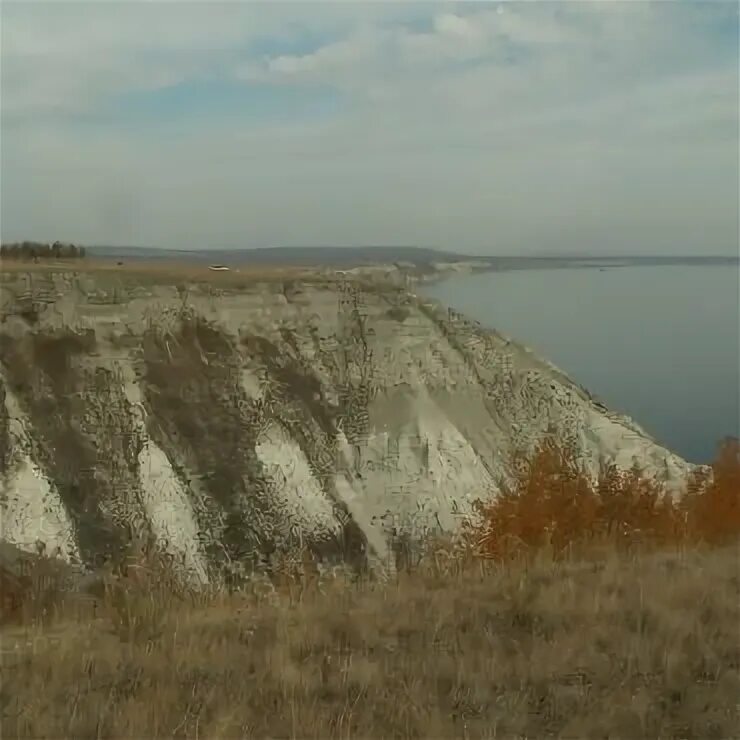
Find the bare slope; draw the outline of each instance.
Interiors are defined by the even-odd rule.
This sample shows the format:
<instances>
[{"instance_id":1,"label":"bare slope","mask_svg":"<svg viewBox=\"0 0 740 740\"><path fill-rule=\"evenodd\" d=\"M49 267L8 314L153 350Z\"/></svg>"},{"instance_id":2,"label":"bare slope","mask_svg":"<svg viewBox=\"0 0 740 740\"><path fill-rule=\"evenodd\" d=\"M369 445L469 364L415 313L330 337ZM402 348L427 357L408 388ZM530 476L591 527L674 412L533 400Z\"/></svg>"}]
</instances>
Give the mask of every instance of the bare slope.
<instances>
[{"instance_id":1,"label":"bare slope","mask_svg":"<svg viewBox=\"0 0 740 740\"><path fill-rule=\"evenodd\" d=\"M279 275L188 281L163 272L98 270L75 271L47 269L3 271L0 287L0 499L2 538L28 549L39 539L65 557L89 564L114 557L131 537L148 537L164 544L196 579L209 580L237 566L268 560L285 548L308 547L323 559L345 559L358 566L387 561L391 545L438 531L454 531L476 499L495 494L499 482L511 476L517 452L528 453L547 433L573 445L595 473L601 458L629 468L635 461L679 487L691 466L653 441L630 420L607 411L557 369L507 339L396 288L352 282L330 282Z\"/></svg>"}]
</instances>

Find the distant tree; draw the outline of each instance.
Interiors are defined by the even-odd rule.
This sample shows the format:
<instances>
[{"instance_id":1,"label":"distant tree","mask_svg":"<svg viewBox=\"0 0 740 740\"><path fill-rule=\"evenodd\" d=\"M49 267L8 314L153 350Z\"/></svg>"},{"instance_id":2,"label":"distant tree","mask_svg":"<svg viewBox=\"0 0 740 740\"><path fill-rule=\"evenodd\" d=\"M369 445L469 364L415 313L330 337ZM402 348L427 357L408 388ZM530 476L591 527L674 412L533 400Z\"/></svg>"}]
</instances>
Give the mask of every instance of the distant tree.
<instances>
[{"instance_id":1,"label":"distant tree","mask_svg":"<svg viewBox=\"0 0 740 740\"><path fill-rule=\"evenodd\" d=\"M11 260L32 260L36 262L51 259L79 259L85 257L85 249L72 244L65 245L58 241L51 244L26 240L19 243L8 243L0 245L0 258Z\"/></svg>"}]
</instances>

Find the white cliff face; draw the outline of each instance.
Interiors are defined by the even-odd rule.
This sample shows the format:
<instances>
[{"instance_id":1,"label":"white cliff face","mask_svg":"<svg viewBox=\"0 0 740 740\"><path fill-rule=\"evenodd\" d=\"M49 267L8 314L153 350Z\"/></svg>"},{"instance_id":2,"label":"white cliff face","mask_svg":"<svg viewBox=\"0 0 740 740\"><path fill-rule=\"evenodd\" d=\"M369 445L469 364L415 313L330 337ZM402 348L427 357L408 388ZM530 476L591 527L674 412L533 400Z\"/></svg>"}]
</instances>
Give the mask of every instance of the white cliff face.
<instances>
[{"instance_id":1,"label":"white cliff face","mask_svg":"<svg viewBox=\"0 0 740 740\"><path fill-rule=\"evenodd\" d=\"M534 451L548 434L574 447L593 476L603 461L627 469L636 462L678 492L692 467L648 437L633 421L602 408L558 369L512 341L433 304L394 289L334 283L297 285L271 283L215 292L213 285L182 287L136 284L120 276L87 276L84 287L72 273L48 276L30 274L4 279L0 309L0 375L5 401L6 470L0 478L2 538L28 549L43 539L49 552L58 546L65 557L89 560L100 546L112 552L132 529L141 529L174 554L194 581L205 582L227 562L301 545L339 558L359 553L374 563L387 562L394 538L422 539L430 534L452 532L473 512L473 501L493 496L512 477L515 453ZM38 318L25 321L30 306Z\"/></svg>"},{"instance_id":2,"label":"white cliff face","mask_svg":"<svg viewBox=\"0 0 740 740\"><path fill-rule=\"evenodd\" d=\"M256 446L256 452L264 467L264 474L269 486L270 493L280 510L280 516L287 522L291 522L296 529L294 539L299 541L304 530L321 533L325 537L337 536L339 527L329 500L310 469L309 462L298 444L278 424L271 424L259 437Z\"/></svg>"},{"instance_id":3,"label":"white cliff face","mask_svg":"<svg viewBox=\"0 0 740 740\"><path fill-rule=\"evenodd\" d=\"M473 502L477 499L485 499L497 490L493 479L467 439L434 402L422 386L415 391L409 389L407 397L395 393L391 402L376 402L370 413L379 420L361 448L353 484L363 508L371 517L381 519L386 530L417 537L454 531L462 519L473 515Z\"/></svg>"},{"instance_id":4,"label":"white cliff face","mask_svg":"<svg viewBox=\"0 0 740 740\"><path fill-rule=\"evenodd\" d=\"M150 440L145 440L138 458L139 465L143 508L154 533L157 542L165 546L168 551L180 558L185 570L195 582L204 583L208 581L207 565L200 545L198 528L188 496L177 479L166 456L160 448Z\"/></svg>"},{"instance_id":5,"label":"white cliff face","mask_svg":"<svg viewBox=\"0 0 740 740\"><path fill-rule=\"evenodd\" d=\"M6 389L5 398L6 415L9 422L9 439L11 446L11 465L5 476L0 476L0 538L12 543L29 552L35 552L38 543L44 543L47 553L56 555L69 562L79 560L79 554L75 539L74 527L53 485L26 451L29 447L26 428L28 423L13 393Z\"/></svg>"},{"instance_id":6,"label":"white cliff face","mask_svg":"<svg viewBox=\"0 0 740 740\"><path fill-rule=\"evenodd\" d=\"M198 526L189 496L173 469L170 461L162 450L147 434L145 421L146 411L142 394L131 365L125 361L117 363L125 395L135 415L135 431L141 438L141 447L137 457L142 507L155 541L179 558L185 570L195 582L204 583L208 582L208 570L206 561L200 545Z\"/></svg>"}]
</instances>

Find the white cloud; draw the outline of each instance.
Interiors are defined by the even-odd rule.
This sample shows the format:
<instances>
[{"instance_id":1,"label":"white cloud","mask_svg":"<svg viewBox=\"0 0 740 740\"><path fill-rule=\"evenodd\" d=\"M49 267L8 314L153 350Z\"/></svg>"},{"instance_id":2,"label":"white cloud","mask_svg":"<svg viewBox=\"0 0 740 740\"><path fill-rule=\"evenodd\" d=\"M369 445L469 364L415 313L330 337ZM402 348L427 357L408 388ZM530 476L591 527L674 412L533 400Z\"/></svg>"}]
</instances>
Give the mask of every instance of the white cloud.
<instances>
[{"instance_id":1,"label":"white cloud","mask_svg":"<svg viewBox=\"0 0 740 740\"><path fill-rule=\"evenodd\" d=\"M138 90L154 90L183 81L207 66L209 51L222 49L240 41L250 14L238 6L229 6L217 13L202 5L195 5L180 17L173 16L173 8L160 5L146 6L134 3L99 5L91 3L77 6L79 12L71 12L72 5L48 6L44 5L3 8L2 40L3 114L38 115L47 110L77 111L94 107L102 97Z\"/></svg>"},{"instance_id":2,"label":"white cloud","mask_svg":"<svg viewBox=\"0 0 740 740\"><path fill-rule=\"evenodd\" d=\"M371 65L376 61L380 37L377 33L365 34L361 32L349 39L337 41L326 45L313 52L303 55L281 55L265 59L261 69L246 69L244 76L245 80L284 82L306 81L311 82L330 82L338 84L344 81L352 84L363 65Z\"/></svg>"},{"instance_id":3,"label":"white cloud","mask_svg":"<svg viewBox=\"0 0 740 740\"><path fill-rule=\"evenodd\" d=\"M3 14L3 108L2 177L3 235L168 245L318 243L418 243L485 252L589 250L674 252L731 248L737 237L737 41L718 44L711 10L625 2L564 4L329 5L186 5L175 10L172 4L95 6L95 12L72 14L68 5L42 12ZM95 111L109 98L131 91L153 90L197 78L230 79L250 93L253 85L285 95L295 88L335 90L343 97L336 113L311 122L298 112L263 124L209 115L174 136L167 127L75 121L75 113Z\"/></svg>"}]
</instances>

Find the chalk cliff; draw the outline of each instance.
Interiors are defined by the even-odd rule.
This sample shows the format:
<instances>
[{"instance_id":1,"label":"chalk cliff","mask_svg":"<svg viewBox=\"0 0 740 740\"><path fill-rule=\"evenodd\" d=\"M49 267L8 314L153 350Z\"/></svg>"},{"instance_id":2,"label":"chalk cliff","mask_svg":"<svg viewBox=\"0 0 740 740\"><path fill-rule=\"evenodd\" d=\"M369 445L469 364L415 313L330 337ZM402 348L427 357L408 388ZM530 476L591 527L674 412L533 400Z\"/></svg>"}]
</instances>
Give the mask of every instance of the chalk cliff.
<instances>
[{"instance_id":1,"label":"chalk cliff","mask_svg":"<svg viewBox=\"0 0 740 740\"><path fill-rule=\"evenodd\" d=\"M501 481L511 478L516 452L529 452L547 433L575 446L594 473L603 459L628 469L635 461L679 489L692 466L655 442L631 420L607 410L560 371L511 340L397 287L324 280L268 280L237 285L224 282L178 283L118 273L27 270L0 274L0 523L2 539L30 550L38 540L66 559L90 565L115 556L132 536L145 536L167 548L193 579L213 581L238 564L261 562L298 546L310 548L319 558L362 564L388 562L394 543L456 529L478 499L494 495Z\"/></svg>"}]
</instances>

